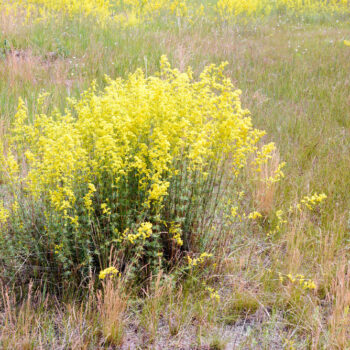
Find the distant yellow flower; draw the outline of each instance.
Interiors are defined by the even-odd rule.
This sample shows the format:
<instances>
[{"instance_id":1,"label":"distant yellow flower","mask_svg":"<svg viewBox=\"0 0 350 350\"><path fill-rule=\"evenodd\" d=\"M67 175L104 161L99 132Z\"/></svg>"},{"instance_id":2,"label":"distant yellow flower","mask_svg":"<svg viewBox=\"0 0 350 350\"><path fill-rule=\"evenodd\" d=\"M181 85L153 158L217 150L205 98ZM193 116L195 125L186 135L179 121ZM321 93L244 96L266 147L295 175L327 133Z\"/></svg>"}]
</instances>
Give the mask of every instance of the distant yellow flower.
<instances>
[{"instance_id":1,"label":"distant yellow flower","mask_svg":"<svg viewBox=\"0 0 350 350\"><path fill-rule=\"evenodd\" d=\"M197 258L192 259L190 256L187 256L188 262L188 264L191 268L198 265L199 264L203 263L205 259L210 258L213 256L211 253L204 252Z\"/></svg>"},{"instance_id":2,"label":"distant yellow flower","mask_svg":"<svg viewBox=\"0 0 350 350\"><path fill-rule=\"evenodd\" d=\"M210 298L210 299L214 300L218 302L220 301L220 297L219 292L214 289L210 287L208 287L205 289L209 292Z\"/></svg>"},{"instance_id":3,"label":"distant yellow flower","mask_svg":"<svg viewBox=\"0 0 350 350\"><path fill-rule=\"evenodd\" d=\"M113 267L109 267L101 271L100 271L99 275L99 279L102 280L109 276L109 277L113 277L117 275L119 271L115 267L111 266Z\"/></svg>"},{"instance_id":4,"label":"distant yellow flower","mask_svg":"<svg viewBox=\"0 0 350 350\"><path fill-rule=\"evenodd\" d=\"M263 216L258 212L256 211L252 212L248 215L248 218L254 220Z\"/></svg>"},{"instance_id":5,"label":"distant yellow flower","mask_svg":"<svg viewBox=\"0 0 350 350\"><path fill-rule=\"evenodd\" d=\"M237 215L238 207L236 206L234 207L232 207L231 210L231 214L232 218L235 218Z\"/></svg>"},{"instance_id":6,"label":"distant yellow flower","mask_svg":"<svg viewBox=\"0 0 350 350\"><path fill-rule=\"evenodd\" d=\"M296 279L292 276L294 275L288 274L287 276L292 283L294 283Z\"/></svg>"},{"instance_id":7,"label":"distant yellow flower","mask_svg":"<svg viewBox=\"0 0 350 350\"><path fill-rule=\"evenodd\" d=\"M280 282L283 283L284 279L283 275L279 272L278 273Z\"/></svg>"},{"instance_id":8,"label":"distant yellow flower","mask_svg":"<svg viewBox=\"0 0 350 350\"><path fill-rule=\"evenodd\" d=\"M323 193L319 194L315 193L314 195L310 196L306 196L302 199L300 203L304 204L309 210L313 210L315 206L319 204L328 197L327 196L327 195Z\"/></svg>"},{"instance_id":9,"label":"distant yellow flower","mask_svg":"<svg viewBox=\"0 0 350 350\"><path fill-rule=\"evenodd\" d=\"M289 279L288 280L293 284L296 283L300 286L305 290L311 290L316 289L316 285L314 281L310 279L306 279L304 275L300 274L298 274L294 276L290 273L285 276ZM280 282L283 283L284 279L283 275L279 272L278 273Z\"/></svg>"},{"instance_id":10,"label":"distant yellow flower","mask_svg":"<svg viewBox=\"0 0 350 350\"><path fill-rule=\"evenodd\" d=\"M350 40L344 40L344 45L349 46L350 46Z\"/></svg>"},{"instance_id":11,"label":"distant yellow flower","mask_svg":"<svg viewBox=\"0 0 350 350\"><path fill-rule=\"evenodd\" d=\"M6 222L9 216L9 212L8 210L4 208L3 203L4 202L0 202L0 224Z\"/></svg>"},{"instance_id":12,"label":"distant yellow flower","mask_svg":"<svg viewBox=\"0 0 350 350\"><path fill-rule=\"evenodd\" d=\"M314 281L310 280L306 281L303 284L303 289L308 289L313 290L311 289L316 289L316 285Z\"/></svg>"}]
</instances>

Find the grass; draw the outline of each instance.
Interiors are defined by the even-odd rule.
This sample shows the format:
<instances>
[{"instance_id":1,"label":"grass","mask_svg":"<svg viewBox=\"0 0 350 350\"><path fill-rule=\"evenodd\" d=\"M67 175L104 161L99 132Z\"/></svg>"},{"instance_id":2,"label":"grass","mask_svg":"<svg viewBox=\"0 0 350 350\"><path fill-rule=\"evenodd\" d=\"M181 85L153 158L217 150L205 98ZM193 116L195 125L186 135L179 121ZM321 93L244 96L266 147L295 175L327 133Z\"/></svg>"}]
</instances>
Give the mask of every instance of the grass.
<instances>
[{"instance_id":1,"label":"grass","mask_svg":"<svg viewBox=\"0 0 350 350\"><path fill-rule=\"evenodd\" d=\"M342 41L350 38L350 24L346 21L305 21L274 17L249 24L220 25L203 21L191 26L178 28L161 23L152 23L121 29L117 25L101 28L90 20L79 21L67 19L23 25L2 15L0 25L0 138L7 129L15 113L19 96L24 98L33 119L36 111L35 100L44 89L51 94L46 107L49 111L55 105L64 109L66 97L76 97L95 79L102 88L105 74L113 77L124 76L141 66L149 75L158 70L160 55L166 54L174 66L184 71L189 64L199 73L206 64L228 61L226 73L242 92L243 105L251 110L254 126L267 131L266 140L277 142L280 159L286 162L285 177L266 197L273 198L260 204L269 216L273 209L286 208L311 192L325 192L328 197L322 212L290 216L283 234L268 240L261 225L231 241L231 254L217 258L219 277L215 282L222 298L218 304L214 304L202 287L177 287L160 284L159 277L141 299L134 293L126 297L117 289L112 288L97 300L91 295L84 301L50 302L41 296L30 293L20 306L13 298L14 293L4 287L2 291L0 343L4 349L34 349L57 348L90 349L122 344L142 348L159 345L169 349L175 347L223 349L231 345L256 348L259 342L275 348L325 348L344 349L349 346L350 312L349 246L350 232L350 96L349 92L350 50ZM316 292L305 293L288 281L281 285L276 272L293 275L301 273L317 283ZM57 310L59 316L43 309L47 304L49 310ZM241 327L242 323L252 325L251 331ZM140 333L136 338L133 329Z\"/></svg>"}]
</instances>

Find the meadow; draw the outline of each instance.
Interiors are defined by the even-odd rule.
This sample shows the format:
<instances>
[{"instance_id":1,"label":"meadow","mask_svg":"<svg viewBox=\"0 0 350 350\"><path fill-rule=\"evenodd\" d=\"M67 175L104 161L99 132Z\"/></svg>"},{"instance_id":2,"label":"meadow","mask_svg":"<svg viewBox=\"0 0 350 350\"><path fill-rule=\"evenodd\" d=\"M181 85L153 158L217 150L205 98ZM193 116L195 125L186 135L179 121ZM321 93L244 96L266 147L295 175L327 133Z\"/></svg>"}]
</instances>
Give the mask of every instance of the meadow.
<instances>
[{"instance_id":1,"label":"meadow","mask_svg":"<svg viewBox=\"0 0 350 350\"><path fill-rule=\"evenodd\" d=\"M2 0L0 8L0 349L350 349L350 3L346 0L227 0L209 1L123 0Z\"/></svg>"}]
</instances>

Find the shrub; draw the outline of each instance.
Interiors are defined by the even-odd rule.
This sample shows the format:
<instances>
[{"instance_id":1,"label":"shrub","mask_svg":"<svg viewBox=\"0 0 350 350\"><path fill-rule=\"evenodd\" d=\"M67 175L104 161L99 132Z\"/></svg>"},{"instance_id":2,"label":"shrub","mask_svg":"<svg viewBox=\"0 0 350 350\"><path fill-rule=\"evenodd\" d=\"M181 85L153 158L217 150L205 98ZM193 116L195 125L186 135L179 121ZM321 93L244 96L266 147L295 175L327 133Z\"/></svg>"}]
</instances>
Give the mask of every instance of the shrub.
<instances>
[{"instance_id":1,"label":"shrub","mask_svg":"<svg viewBox=\"0 0 350 350\"><path fill-rule=\"evenodd\" d=\"M170 267L186 253L203 251L211 234L212 227L223 215L222 204L229 198L240 174L254 156L253 164L258 168L269 158L274 145L265 145L259 150L257 144L263 133L253 128L248 110L242 109L239 97L240 93L223 74L225 64L207 66L196 81L190 68L185 74L171 68L166 58L162 56L160 73L147 78L140 69L125 80L107 78L107 86L101 93L94 84L77 100L70 99L65 113L37 114L33 123L29 123L25 103L21 101L11 129L5 140L0 157L0 169L5 189L3 203L0 207L0 223L2 231L0 238L1 260L7 273L15 270L24 278L38 274L44 279L50 277L51 281L80 280L92 270L107 268L111 249L117 254L120 269L132 261L138 266L147 266L144 272L152 271L160 265ZM41 96L38 102L39 110L45 96Z\"/></svg>"}]
</instances>

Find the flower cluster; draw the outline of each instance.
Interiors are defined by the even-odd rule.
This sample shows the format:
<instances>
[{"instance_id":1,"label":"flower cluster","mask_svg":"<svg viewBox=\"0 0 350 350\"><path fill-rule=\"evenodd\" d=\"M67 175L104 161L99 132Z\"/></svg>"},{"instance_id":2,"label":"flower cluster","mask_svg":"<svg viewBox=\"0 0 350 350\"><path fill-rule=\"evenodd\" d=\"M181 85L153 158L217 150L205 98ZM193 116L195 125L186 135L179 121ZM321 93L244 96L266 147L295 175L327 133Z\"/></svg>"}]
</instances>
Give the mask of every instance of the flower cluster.
<instances>
[{"instance_id":1,"label":"flower cluster","mask_svg":"<svg viewBox=\"0 0 350 350\"><path fill-rule=\"evenodd\" d=\"M248 219L256 220L254 219L260 218L262 217L261 213L257 212L259 211L255 211L250 213L249 212Z\"/></svg>"},{"instance_id":2,"label":"flower cluster","mask_svg":"<svg viewBox=\"0 0 350 350\"><path fill-rule=\"evenodd\" d=\"M55 254L59 254L60 252L63 248L63 243L59 244L56 244L54 247L55 251L54 249Z\"/></svg>"},{"instance_id":3,"label":"flower cluster","mask_svg":"<svg viewBox=\"0 0 350 350\"><path fill-rule=\"evenodd\" d=\"M188 262L188 266L191 268L198 265L202 264L205 260L212 257L212 254L205 252L204 252L197 258L193 258L193 259L189 256L187 256Z\"/></svg>"},{"instance_id":4,"label":"flower cluster","mask_svg":"<svg viewBox=\"0 0 350 350\"><path fill-rule=\"evenodd\" d=\"M175 241L178 246L182 246L183 245L183 241L181 237L181 235L182 233L180 224L171 223L170 230L169 228L169 233L174 241Z\"/></svg>"},{"instance_id":5,"label":"flower cluster","mask_svg":"<svg viewBox=\"0 0 350 350\"><path fill-rule=\"evenodd\" d=\"M138 228L137 233L133 234L128 232L129 231L128 229L125 233L125 239L131 243L131 244L135 244L136 241L141 238L141 240L145 241L145 240L151 236L152 232L152 224L149 222L144 222L146 223L141 223L140 227Z\"/></svg>"},{"instance_id":6,"label":"flower cluster","mask_svg":"<svg viewBox=\"0 0 350 350\"><path fill-rule=\"evenodd\" d=\"M0 202L0 224L5 223L6 223L7 220L9 216L9 212L4 206L3 202Z\"/></svg>"},{"instance_id":7,"label":"flower cluster","mask_svg":"<svg viewBox=\"0 0 350 350\"><path fill-rule=\"evenodd\" d=\"M301 200L301 204L303 204L310 210L312 210L319 204L328 197L327 196L327 195L323 193L319 194L316 193L311 196L306 196ZM298 209L300 208L299 206Z\"/></svg>"},{"instance_id":8,"label":"flower cluster","mask_svg":"<svg viewBox=\"0 0 350 350\"><path fill-rule=\"evenodd\" d=\"M206 287L206 291L210 292L209 293L210 299L215 300L217 302L221 301L220 300L220 296L218 292L218 291L213 288L209 287Z\"/></svg>"},{"instance_id":9,"label":"flower cluster","mask_svg":"<svg viewBox=\"0 0 350 350\"><path fill-rule=\"evenodd\" d=\"M113 267L109 267L101 271L100 271L99 275L99 279L102 280L106 278L107 277L114 277L119 274L117 273L120 272L116 268L112 266Z\"/></svg>"},{"instance_id":10,"label":"flower cluster","mask_svg":"<svg viewBox=\"0 0 350 350\"><path fill-rule=\"evenodd\" d=\"M316 289L316 285L315 282L309 279L306 279L304 275L300 274L298 274L294 276L291 274L290 273L286 275L285 276L280 273L279 274L278 273L280 282L282 283L286 280L292 283L293 284L297 284L303 288L301 289L307 290L311 290Z\"/></svg>"}]
</instances>

